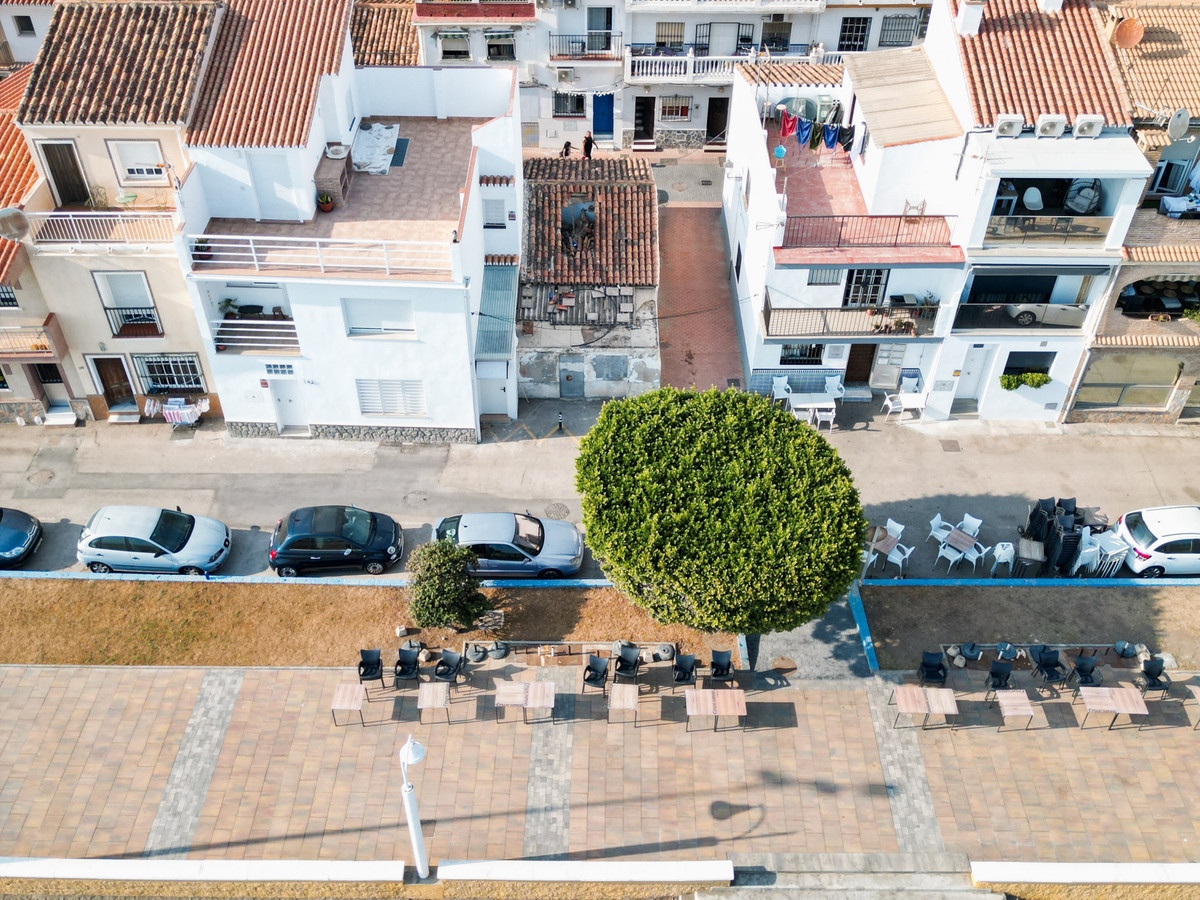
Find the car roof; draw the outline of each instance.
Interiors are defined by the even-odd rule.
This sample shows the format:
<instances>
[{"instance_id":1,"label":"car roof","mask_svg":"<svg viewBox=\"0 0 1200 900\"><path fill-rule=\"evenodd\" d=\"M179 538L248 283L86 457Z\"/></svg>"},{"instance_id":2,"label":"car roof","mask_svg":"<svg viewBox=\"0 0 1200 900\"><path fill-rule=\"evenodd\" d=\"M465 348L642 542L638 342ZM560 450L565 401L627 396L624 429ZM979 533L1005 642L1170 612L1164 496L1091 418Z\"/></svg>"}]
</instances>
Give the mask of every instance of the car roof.
<instances>
[{"instance_id":1,"label":"car roof","mask_svg":"<svg viewBox=\"0 0 1200 900\"><path fill-rule=\"evenodd\" d=\"M100 509L92 516L90 534L94 536L149 536L164 510L162 508L143 506L108 506Z\"/></svg>"},{"instance_id":2,"label":"car roof","mask_svg":"<svg viewBox=\"0 0 1200 900\"><path fill-rule=\"evenodd\" d=\"M1180 506L1178 507L1165 507L1145 509L1140 511L1143 521L1150 530L1160 538L1183 534L1200 535L1200 507L1192 506Z\"/></svg>"},{"instance_id":3,"label":"car roof","mask_svg":"<svg viewBox=\"0 0 1200 900\"><path fill-rule=\"evenodd\" d=\"M288 536L321 534L341 536L341 528L316 530L313 523L321 513L330 510L342 513L347 510L355 508L347 505L324 505L326 506L300 508L291 512L286 519ZM374 517L379 515L368 510L359 510Z\"/></svg>"},{"instance_id":4,"label":"car roof","mask_svg":"<svg viewBox=\"0 0 1200 900\"><path fill-rule=\"evenodd\" d=\"M511 542L515 532L515 521L513 513L474 513L461 515L459 523L457 538L459 544L477 542Z\"/></svg>"}]
</instances>

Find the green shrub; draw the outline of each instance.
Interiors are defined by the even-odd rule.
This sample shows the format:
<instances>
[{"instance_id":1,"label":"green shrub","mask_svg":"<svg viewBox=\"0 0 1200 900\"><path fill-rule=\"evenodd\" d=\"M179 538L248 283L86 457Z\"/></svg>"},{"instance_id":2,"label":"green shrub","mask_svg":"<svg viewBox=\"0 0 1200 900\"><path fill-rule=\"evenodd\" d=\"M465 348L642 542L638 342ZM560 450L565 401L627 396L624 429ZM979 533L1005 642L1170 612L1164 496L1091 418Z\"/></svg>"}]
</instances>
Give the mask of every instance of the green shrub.
<instances>
[{"instance_id":1,"label":"green shrub","mask_svg":"<svg viewBox=\"0 0 1200 900\"><path fill-rule=\"evenodd\" d=\"M1037 389L1051 383L1052 379L1048 374L1030 372L1018 375L1014 374L1004 374L1000 376L1000 384L1003 389L1009 391L1015 390L1022 385Z\"/></svg>"},{"instance_id":2,"label":"green shrub","mask_svg":"<svg viewBox=\"0 0 1200 900\"><path fill-rule=\"evenodd\" d=\"M435 541L418 547L412 552L410 564L414 574L410 582L410 612L416 625L421 628L468 627L491 608L489 601L479 590L477 583L468 572L468 567L477 564L476 554L470 549L448 541Z\"/></svg>"},{"instance_id":3,"label":"green shrub","mask_svg":"<svg viewBox=\"0 0 1200 900\"><path fill-rule=\"evenodd\" d=\"M1000 377L1000 384L1003 389L1009 391L1016 390L1022 383L1022 375L1002 374Z\"/></svg>"},{"instance_id":4,"label":"green shrub","mask_svg":"<svg viewBox=\"0 0 1200 900\"><path fill-rule=\"evenodd\" d=\"M1200 307L1189 307L1182 313L1183 317L1195 321L1200 322Z\"/></svg>"}]
</instances>

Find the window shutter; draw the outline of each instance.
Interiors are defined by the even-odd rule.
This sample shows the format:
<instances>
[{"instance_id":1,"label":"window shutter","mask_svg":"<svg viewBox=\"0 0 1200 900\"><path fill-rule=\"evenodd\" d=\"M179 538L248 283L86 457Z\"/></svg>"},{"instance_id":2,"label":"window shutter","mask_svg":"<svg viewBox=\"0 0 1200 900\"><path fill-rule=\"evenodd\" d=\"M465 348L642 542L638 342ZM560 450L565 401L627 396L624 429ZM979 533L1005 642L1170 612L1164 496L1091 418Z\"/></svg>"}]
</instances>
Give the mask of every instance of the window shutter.
<instances>
[{"instance_id":1,"label":"window shutter","mask_svg":"<svg viewBox=\"0 0 1200 900\"><path fill-rule=\"evenodd\" d=\"M365 415L387 415L413 417L423 417L427 415L424 386L422 381L408 380L369 380L357 379L356 386L361 413Z\"/></svg>"},{"instance_id":2,"label":"window shutter","mask_svg":"<svg viewBox=\"0 0 1200 900\"><path fill-rule=\"evenodd\" d=\"M410 332L414 330L412 305L410 300L389 300L348 298L343 301L347 333L353 335Z\"/></svg>"}]
</instances>

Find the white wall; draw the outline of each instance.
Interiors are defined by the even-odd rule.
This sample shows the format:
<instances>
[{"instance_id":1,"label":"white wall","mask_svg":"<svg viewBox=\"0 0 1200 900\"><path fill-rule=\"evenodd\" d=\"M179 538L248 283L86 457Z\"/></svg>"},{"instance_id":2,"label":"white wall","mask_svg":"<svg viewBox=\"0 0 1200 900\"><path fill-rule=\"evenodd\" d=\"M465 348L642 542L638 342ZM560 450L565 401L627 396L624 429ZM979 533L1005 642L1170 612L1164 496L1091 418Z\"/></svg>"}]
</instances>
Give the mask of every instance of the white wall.
<instances>
[{"instance_id":1,"label":"white wall","mask_svg":"<svg viewBox=\"0 0 1200 900\"><path fill-rule=\"evenodd\" d=\"M18 63L26 63L34 61L50 24L53 9L52 5L33 5L5 3L0 11L0 22L14 59ZM34 35L19 36L15 21L15 16L28 16L32 21L34 28Z\"/></svg>"},{"instance_id":2,"label":"white wall","mask_svg":"<svg viewBox=\"0 0 1200 900\"><path fill-rule=\"evenodd\" d=\"M870 215L899 215L904 213L906 202L914 204L926 203L925 215L955 216L964 193L963 184L954 182L954 175L962 145L962 138L950 140L931 141L888 147L872 146L864 161L857 152L850 155L858 176L860 188Z\"/></svg>"},{"instance_id":3,"label":"white wall","mask_svg":"<svg viewBox=\"0 0 1200 900\"><path fill-rule=\"evenodd\" d=\"M360 103L359 115L433 117L491 117L505 114L509 107L515 68L511 66L471 66L450 68L394 67L359 68L355 70L356 94Z\"/></svg>"}]
</instances>

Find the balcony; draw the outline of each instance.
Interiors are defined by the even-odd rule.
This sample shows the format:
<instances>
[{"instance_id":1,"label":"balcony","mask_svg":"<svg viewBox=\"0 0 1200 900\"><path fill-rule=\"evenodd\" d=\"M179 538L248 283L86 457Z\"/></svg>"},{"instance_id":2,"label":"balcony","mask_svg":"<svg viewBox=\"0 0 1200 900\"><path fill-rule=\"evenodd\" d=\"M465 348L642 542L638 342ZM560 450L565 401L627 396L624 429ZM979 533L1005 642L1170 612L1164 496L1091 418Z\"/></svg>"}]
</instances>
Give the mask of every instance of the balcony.
<instances>
[{"instance_id":1,"label":"balcony","mask_svg":"<svg viewBox=\"0 0 1200 900\"><path fill-rule=\"evenodd\" d=\"M27 212L26 216L30 223L32 240L37 244L68 243L111 243L126 244L167 243L173 240L176 226L174 214L170 212Z\"/></svg>"},{"instance_id":2,"label":"balcony","mask_svg":"<svg viewBox=\"0 0 1200 900\"><path fill-rule=\"evenodd\" d=\"M627 83L648 85L661 84L686 84L719 85L732 84L736 64L766 58L752 54L758 49L752 45L746 47L745 52L729 56L710 56L702 49L687 44L675 48L644 44L627 45L625 56L625 79ZM802 54L785 56L771 54L771 62L800 64L812 61L811 57ZM841 63L840 54L826 54L821 60L825 63Z\"/></svg>"},{"instance_id":3,"label":"balcony","mask_svg":"<svg viewBox=\"0 0 1200 900\"><path fill-rule=\"evenodd\" d=\"M198 272L301 272L327 274L364 274L376 276L449 280L452 272L450 242L389 241L213 234L188 236L188 247L192 271Z\"/></svg>"},{"instance_id":4,"label":"balcony","mask_svg":"<svg viewBox=\"0 0 1200 900\"><path fill-rule=\"evenodd\" d=\"M990 216L983 246L1016 245L1104 244L1114 218L1103 216Z\"/></svg>"},{"instance_id":5,"label":"balcony","mask_svg":"<svg viewBox=\"0 0 1200 900\"><path fill-rule=\"evenodd\" d=\"M209 321L216 352L252 355L299 355L300 347L294 320L281 314L270 316L255 316L231 314L222 320Z\"/></svg>"},{"instance_id":6,"label":"balcony","mask_svg":"<svg viewBox=\"0 0 1200 900\"><path fill-rule=\"evenodd\" d=\"M57 320L56 314L52 313L47 317L42 326L17 326L0 328L0 359L17 362L39 362L62 359L66 354L66 342Z\"/></svg>"},{"instance_id":7,"label":"balcony","mask_svg":"<svg viewBox=\"0 0 1200 900\"><path fill-rule=\"evenodd\" d=\"M885 307L877 308L773 308L768 300L763 310L764 336L772 338L846 338L888 335L899 337L922 337L933 334L938 306L929 306L909 309Z\"/></svg>"},{"instance_id":8,"label":"balcony","mask_svg":"<svg viewBox=\"0 0 1200 900\"><path fill-rule=\"evenodd\" d=\"M843 248L896 247L949 247L953 217L927 216L884 216L851 215L847 216L788 216L786 220L782 248Z\"/></svg>"},{"instance_id":9,"label":"balcony","mask_svg":"<svg viewBox=\"0 0 1200 900\"><path fill-rule=\"evenodd\" d=\"M105 311L113 337L156 337L164 334L155 307L140 308L128 307L106 308Z\"/></svg>"},{"instance_id":10,"label":"balcony","mask_svg":"<svg viewBox=\"0 0 1200 900\"><path fill-rule=\"evenodd\" d=\"M1036 330L1049 329L1081 332L1090 307L1082 304L1046 303L1043 295L1012 294L1004 297L986 297L981 300L962 304L958 307L952 327L953 331L990 331L1019 329Z\"/></svg>"},{"instance_id":11,"label":"balcony","mask_svg":"<svg viewBox=\"0 0 1200 900\"><path fill-rule=\"evenodd\" d=\"M618 32L597 31L584 34L550 34L549 39L550 59L617 61L622 58L621 41L622 34Z\"/></svg>"}]
</instances>

